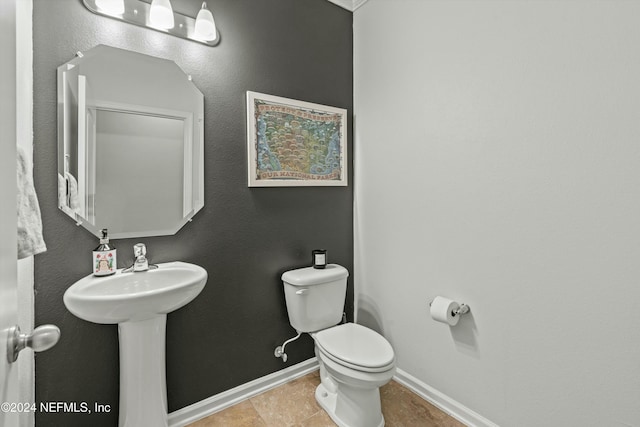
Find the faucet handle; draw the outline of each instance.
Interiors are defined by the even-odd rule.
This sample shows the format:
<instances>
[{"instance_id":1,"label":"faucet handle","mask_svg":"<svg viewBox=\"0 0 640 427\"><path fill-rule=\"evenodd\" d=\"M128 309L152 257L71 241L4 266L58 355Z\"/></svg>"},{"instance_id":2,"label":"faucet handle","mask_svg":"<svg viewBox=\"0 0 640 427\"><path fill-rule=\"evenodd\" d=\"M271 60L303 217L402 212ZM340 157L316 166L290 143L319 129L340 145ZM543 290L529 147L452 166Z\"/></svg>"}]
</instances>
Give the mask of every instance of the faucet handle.
<instances>
[{"instance_id":1,"label":"faucet handle","mask_svg":"<svg viewBox=\"0 0 640 427\"><path fill-rule=\"evenodd\" d=\"M137 258L141 256L144 257L146 256L146 245L143 243L138 243L133 246L134 254L134 256Z\"/></svg>"}]
</instances>

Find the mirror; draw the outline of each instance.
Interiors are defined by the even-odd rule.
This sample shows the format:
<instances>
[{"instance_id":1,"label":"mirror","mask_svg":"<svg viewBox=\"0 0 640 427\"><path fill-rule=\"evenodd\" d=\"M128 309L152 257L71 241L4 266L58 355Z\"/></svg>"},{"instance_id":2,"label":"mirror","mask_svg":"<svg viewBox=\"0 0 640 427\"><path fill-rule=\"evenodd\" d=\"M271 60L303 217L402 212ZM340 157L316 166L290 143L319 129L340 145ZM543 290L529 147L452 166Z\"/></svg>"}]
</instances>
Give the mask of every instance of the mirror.
<instances>
[{"instance_id":1,"label":"mirror","mask_svg":"<svg viewBox=\"0 0 640 427\"><path fill-rule=\"evenodd\" d=\"M204 97L189 78L174 62L120 49L99 45L58 68L58 206L64 212L99 238L101 229L107 228L111 238L143 237L174 234L204 206Z\"/></svg>"}]
</instances>

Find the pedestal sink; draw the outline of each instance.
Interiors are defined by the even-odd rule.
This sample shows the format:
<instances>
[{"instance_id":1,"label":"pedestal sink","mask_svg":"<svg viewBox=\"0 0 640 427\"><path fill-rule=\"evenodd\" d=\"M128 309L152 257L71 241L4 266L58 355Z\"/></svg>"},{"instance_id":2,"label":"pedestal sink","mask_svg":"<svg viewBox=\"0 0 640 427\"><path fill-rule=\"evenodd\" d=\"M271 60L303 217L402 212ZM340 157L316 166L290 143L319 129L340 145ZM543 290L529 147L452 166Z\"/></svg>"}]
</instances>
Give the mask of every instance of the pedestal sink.
<instances>
[{"instance_id":1,"label":"pedestal sink","mask_svg":"<svg viewBox=\"0 0 640 427\"><path fill-rule=\"evenodd\" d=\"M204 288L208 275L202 267L184 262L171 262L158 265L157 269L140 272L117 273L107 277L87 276L73 284L64 294L64 302L69 311L81 319L100 324L118 324L120 352L120 390L119 427L167 426L167 411L165 357L166 314L185 305L194 299Z\"/></svg>"}]
</instances>

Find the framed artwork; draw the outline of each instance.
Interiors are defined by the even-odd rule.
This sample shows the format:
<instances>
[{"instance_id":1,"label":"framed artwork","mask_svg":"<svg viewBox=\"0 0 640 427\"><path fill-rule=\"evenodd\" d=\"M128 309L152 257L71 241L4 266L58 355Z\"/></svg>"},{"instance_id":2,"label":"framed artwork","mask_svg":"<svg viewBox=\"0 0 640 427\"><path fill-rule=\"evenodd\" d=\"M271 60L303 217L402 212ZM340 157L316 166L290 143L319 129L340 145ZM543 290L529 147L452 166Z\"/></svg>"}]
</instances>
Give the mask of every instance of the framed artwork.
<instances>
[{"instance_id":1,"label":"framed artwork","mask_svg":"<svg viewBox=\"0 0 640 427\"><path fill-rule=\"evenodd\" d=\"M316 186L347 186L347 111L343 109L248 91L247 95L248 165L248 177L249 187Z\"/></svg>"}]
</instances>

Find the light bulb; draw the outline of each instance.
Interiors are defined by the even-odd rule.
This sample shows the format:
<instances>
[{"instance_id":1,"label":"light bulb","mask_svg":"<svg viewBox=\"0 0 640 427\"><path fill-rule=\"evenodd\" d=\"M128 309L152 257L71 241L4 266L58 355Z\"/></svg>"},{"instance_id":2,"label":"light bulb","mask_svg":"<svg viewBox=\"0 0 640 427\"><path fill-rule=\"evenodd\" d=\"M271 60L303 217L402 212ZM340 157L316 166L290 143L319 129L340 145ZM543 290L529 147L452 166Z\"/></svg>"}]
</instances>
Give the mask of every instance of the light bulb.
<instances>
[{"instance_id":1,"label":"light bulb","mask_svg":"<svg viewBox=\"0 0 640 427\"><path fill-rule=\"evenodd\" d=\"M153 0L150 8L149 21L152 26L162 29L170 29L174 27L174 17L173 10L171 5L170 0Z\"/></svg>"},{"instance_id":2,"label":"light bulb","mask_svg":"<svg viewBox=\"0 0 640 427\"><path fill-rule=\"evenodd\" d=\"M125 11L124 0L96 0L95 3L99 10L105 13L112 15L122 15Z\"/></svg>"},{"instance_id":3,"label":"light bulb","mask_svg":"<svg viewBox=\"0 0 640 427\"><path fill-rule=\"evenodd\" d=\"M208 41L215 40L217 37L217 31L214 19L212 13L207 9L206 2L203 2L202 7L198 14L196 18L195 26L194 37L201 40Z\"/></svg>"}]
</instances>

